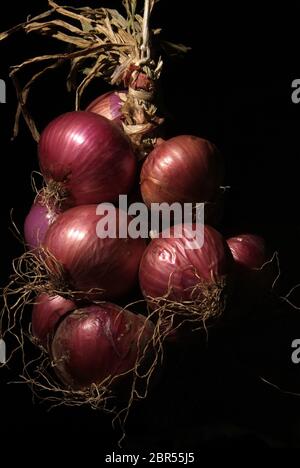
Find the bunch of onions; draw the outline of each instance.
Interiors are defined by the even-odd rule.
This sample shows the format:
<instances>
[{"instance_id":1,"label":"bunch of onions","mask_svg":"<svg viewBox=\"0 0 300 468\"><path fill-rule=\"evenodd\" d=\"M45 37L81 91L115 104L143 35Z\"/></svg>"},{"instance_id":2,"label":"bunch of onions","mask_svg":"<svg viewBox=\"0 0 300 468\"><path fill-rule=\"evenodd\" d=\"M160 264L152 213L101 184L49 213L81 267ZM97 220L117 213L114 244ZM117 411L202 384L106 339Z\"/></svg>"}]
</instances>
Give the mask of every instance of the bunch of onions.
<instances>
[{"instance_id":1,"label":"bunch of onions","mask_svg":"<svg viewBox=\"0 0 300 468\"><path fill-rule=\"evenodd\" d=\"M225 240L215 229L209 226L204 226L204 237L200 231L201 227L195 224L185 224L171 228L169 237L164 238L164 232L157 238L151 241L144 254L141 262L139 276L140 284L143 294L151 306L165 315L173 316L174 314L185 319L203 322L221 315L224 310L231 280L233 259Z\"/></svg>"},{"instance_id":2,"label":"bunch of onions","mask_svg":"<svg viewBox=\"0 0 300 468\"><path fill-rule=\"evenodd\" d=\"M50 296L44 293L38 296L35 301L32 312L32 333L35 339L46 349L51 342L58 323L66 316L66 314L76 309L76 305L73 300L66 299L59 295Z\"/></svg>"},{"instance_id":3,"label":"bunch of onions","mask_svg":"<svg viewBox=\"0 0 300 468\"><path fill-rule=\"evenodd\" d=\"M40 256L47 268L49 277L45 280L51 284L55 291L73 290L73 296L91 299L111 299L119 297L130 291L137 281L139 264L146 245L142 238L135 239L128 237L127 231L131 218L124 212L113 207L106 212L97 213L97 205L82 205L70 209L59 215L55 222L49 228L46 234L43 245L43 251Z\"/></svg>"},{"instance_id":4,"label":"bunch of onions","mask_svg":"<svg viewBox=\"0 0 300 468\"><path fill-rule=\"evenodd\" d=\"M121 124L122 120L122 106L127 95L127 91L112 91L104 94L100 96L90 103L86 110L86 111L95 113L104 117L114 122L114 123Z\"/></svg>"},{"instance_id":5,"label":"bunch of onions","mask_svg":"<svg viewBox=\"0 0 300 468\"><path fill-rule=\"evenodd\" d=\"M129 140L118 126L104 117L91 112L73 111L62 115L52 121L43 131L40 138L38 152L41 171L48 186L48 193L52 192L55 197L59 197L64 208L78 205L105 202L114 202L120 194L127 194L133 186L136 172L136 160Z\"/></svg>"},{"instance_id":6,"label":"bunch of onions","mask_svg":"<svg viewBox=\"0 0 300 468\"><path fill-rule=\"evenodd\" d=\"M135 371L142 366L151 362L150 356L152 352L152 342L154 327L152 323L143 316L134 314L129 311L111 303L104 303L78 309L70 314L59 324L52 343L51 352L55 371L64 384L76 390L82 390L87 388L92 384L107 386L114 380L118 380L123 376L131 371Z\"/></svg>"},{"instance_id":7,"label":"bunch of onions","mask_svg":"<svg viewBox=\"0 0 300 468\"><path fill-rule=\"evenodd\" d=\"M223 165L221 156L215 145L206 140L194 136L182 135L170 139L161 143L154 148L147 158L142 168L140 179L142 197L146 205L150 207L152 203L161 203L165 202L170 204L175 202L190 203L204 202L212 199L216 194L223 179Z\"/></svg>"},{"instance_id":8,"label":"bunch of onions","mask_svg":"<svg viewBox=\"0 0 300 468\"><path fill-rule=\"evenodd\" d=\"M39 247L43 242L47 231L50 225L55 221L57 217L61 210L53 203L52 204L50 199L48 204L43 201L43 197L40 197L35 200L30 209L25 219L24 226L24 235L25 241L27 248L31 249L35 249Z\"/></svg>"}]
</instances>

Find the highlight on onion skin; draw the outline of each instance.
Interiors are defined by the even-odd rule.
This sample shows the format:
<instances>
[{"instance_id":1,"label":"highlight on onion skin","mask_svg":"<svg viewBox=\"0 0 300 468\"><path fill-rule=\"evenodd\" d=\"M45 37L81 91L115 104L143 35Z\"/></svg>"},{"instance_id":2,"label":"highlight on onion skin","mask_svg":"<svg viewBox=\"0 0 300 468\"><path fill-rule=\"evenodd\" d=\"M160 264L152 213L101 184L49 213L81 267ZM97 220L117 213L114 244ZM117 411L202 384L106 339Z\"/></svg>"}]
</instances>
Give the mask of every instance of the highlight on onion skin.
<instances>
[{"instance_id":1,"label":"highlight on onion skin","mask_svg":"<svg viewBox=\"0 0 300 468\"><path fill-rule=\"evenodd\" d=\"M46 349L51 341L56 327L59 321L68 313L76 308L76 305L73 301L57 295L53 296L43 293L37 297L33 306L32 315L32 334L42 346Z\"/></svg>"},{"instance_id":2,"label":"highlight on onion skin","mask_svg":"<svg viewBox=\"0 0 300 468\"><path fill-rule=\"evenodd\" d=\"M25 219L24 226L24 236L27 248L31 249L35 249L39 247L43 242L47 231L49 227L55 220L60 212L57 208L53 207L47 206L40 201L36 200L31 207Z\"/></svg>"},{"instance_id":3,"label":"highlight on onion skin","mask_svg":"<svg viewBox=\"0 0 300 468\"><path fill-rule=\"evenodd\" d=\"M152 339L154 328L153 324L141 315L137 315L112 303L104 303L76 310L65 318L59 325L51 346L54 369L58 376L64 384L76 390L84 389L93 384L100 385L107 380L106 385L110 379L133 370L144 351L147 356L147 347Z\"/></svg>"},{"instance_id":4,"label":"highlight on onion skin","mask_svg":"<svg viewBox=\"0 0 300 468\"><path fill-rule=\"evenodd\" d=\"M122 106L127 95L127 91L110 91L100 96L90 103L86 110L86 111L95 113L104 117L120 125L122 121Z\"/></svg>"},{"instance_id":5,"label":"highlight on onion skin","mask_svg":"<svg viewBox=\"0 0 300 468\"><path fill-rule=\"evenodd\" d=\"M137 283L139 263L146 246L145 241L141 238L134 239L130 237L124 238L119 237L120 230L126 230L131 219L126 212L117 209L101 215L96 213L97 205L82 205L68 210L61 214L53 225L48 229L43 246L46 252L50 253L63 268L65 276L61 281L67 283L69 287L78 297L82 294L85 298L94 299L99 298L103 300L117 298L128 292ZM102 229L106 229L106 222L116 227L116 238L109 237L101 238L97 236L103 234ZM53 268L53 274L57 273L56 268L49 259L49 268ZM97 223L104 221L102 227Z\"/></svg>"},{"instance_id":6,"label":"highlight on onion skin","mask_svg":"<svg viewBox=\"0 0 300 468\"><path fill-rule=\"evenodd\" d=\"M38 152L41 171L48 185L53 188L54 193L60 195L65 207L86 204L115 201L120 194L127 194L133 186L136 172L136 159L129 140L118 126L104 117L91 112L73 111L62 115L52 121L43 131L40 138Z\"/></svg>"},{"instance_id":7,"label":"highlight on onion skin","mask_svg":"<svg viewBox=\"0 0 300 468\"><path fill-rule=\"evenodd\" d=\"M165 303L163 301L188 302L187 309L192 309L193 303L206 298L207 307L214 298L214 293L218 298L221 290L227 286L231 279L233 264L233 259L229 248L223 236L210 226L204 226L204 241L203 245L193 249L188 248L188 243L196 229L196 225L182 225L183 235L180 239L173 236L174 228L171 229L171 237L167 238L160 237L152 240L145 251L140 265L139 276L140 285L144 296L152 306Z\"/></svg>"},{"instance_id":8,"label":"highlight on onion skin","mask_svg":"<svg viewBox=\"0 0 300 468\"><path fill-rule=\"evenodd\" d=\"M153 149L148 156L143 165L140 178L142 196L145 203L148 207L153 203L162 203L185 202L192 203L208 201L214 197L223 180L224 172L223 162L220 154L215 145L208 141L195 136L185 135L181 135L162 142Z\"/></svg>"}]
</instances>

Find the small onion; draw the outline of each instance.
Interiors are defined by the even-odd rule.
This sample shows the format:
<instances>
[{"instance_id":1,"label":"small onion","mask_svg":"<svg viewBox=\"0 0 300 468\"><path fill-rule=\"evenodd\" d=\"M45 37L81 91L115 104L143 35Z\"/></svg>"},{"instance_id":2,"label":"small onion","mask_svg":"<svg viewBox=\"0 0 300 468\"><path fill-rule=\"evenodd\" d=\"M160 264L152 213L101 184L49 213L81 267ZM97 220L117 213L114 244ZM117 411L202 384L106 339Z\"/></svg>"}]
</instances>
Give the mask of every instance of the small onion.
<instances>
[{"instance_id":1,"label":"small onion","mask_svg":"<svg viewBox=\"0 0 300 468\"><path fill-rule=\"evenodd\" d=\"M43 246L64 268L65 276L62 282L66 282L73 291L84 292L91 298L99 297L109 299L117 297L130 291L137 279L140 260L146 246L142 238L133 239L129 237L125 238L119 237L120 230L127 230L131 218L123 211L117 209L101 215L96 214L97 205L83 205L70 209L59 215L55 223L48 229ZM97 232L102 237L106 225L115 227L116 238L109 237L99 238ZM49 268L53 268L53 274L56 275L57 267L49 260ZM100 227L97 223L102 223Z\"/></svg>"},{"instance_id":2,"label":"small onion","mask_svg":"<svg viewBox=\"0 0 300 468\"><path fill-rule=\"evenodd\" d=\"M276 269L276 266L268 255L267 248L264 239L259 236L247 233L238 235L230 238L227 241L235 262L236 280L237 285L232 306L229 312L229 318L234 319L243 320L246 316L252 317L257 311L260 315L261 306L268 307L270 303L270 292L274 281L278 273Z\"/></svg>"},{"instance_id":3,"label":"small onion","mask_svg":"<svg viewBox=\"0 0 300 468\"><path fill-rule=\"evenodd\" d=\"M39 160L42 173L46 181L55 194L59 194L67 207L76 205L115 201L120 194L127 194L133 186L136 170L136 160L130 142L118 126L104 117L90 112L79 111L64 114L53 120L42 133L39 143Z\"/></svg>"},{"instance_id":4,"label":"small onion","mask_svg":"<svg viewBox=\"0 0 300 468\"><path fill-rule=\"evenodd\" d=\"M121 123L122 118L122 114L121 110L124 100L127 95L126 91L112 91L104 94L100 96L90 103L86 110L87 111L92 112L107 118L107 119L119 124Z\"/></svg>"},{"instance_id":5,"label":"small onion","mask_svg":"<svg viewBox=\"0 0 300 468\"><path fill-rule=\"evenodd\" d=\"M246 271L250 271L260 269L267 260L267 255L265 242L263 238L259 236L251 234L241 234L234 237L229 238L227 242L232 254L235 261L240 270Z\"/></svg>"},{"instance_id":6,"label":"small onion","mask_svg":"<svg viewBox=\"0 0 300 468\"><path fill-rule=\"evenodd\" d=\"M56 208L48 205L43 204L41 201L37 200L33 204L29 212L26 217L24 224L24 236L26 244L29 249L34 249L40 246L41 243L43 243L46 233L50 225L54 222L58 215L60 211Z\"/></svg>"},{"instance_id":7,"label":"small onion","mask_svg":"<svg viewBox=\"0 0 300 468\"><path fill-rule=\"evenodd\" d=\"M116 305L108 303L104 303L79 309L67 316L61 323L56 331L52 345L52 356L56 373L64 383L74 389L83 389L93 384L100 384L105 380L130 371L134 368L138 358L140 357L152 338L154 327L151 322L141 315L136 315Z\"/></svg>"},{"instance_id":8,"label":"small onion","mask_svg":"<svg viewBox=\"0 0 300 468\"><path fill-rule=\"evenodd\" d=\"M157 145L148 156L142 168L140 180L141 186L141 192L145 203L148 207L152 203L160 203L187 202L191 203L207 201L214 197L223 179L223 166L220 154L215 146L208 141L194 136L183 135L172 138Z\"/></svg>"},{"instance_id":9,"label":"small onion","mask_svg":"<svg viewBox=\"0 0 300 468\"><path fill-rule=\"evenodd\" d=\"M32 316L32 334L46 349L49 344L54 334L55 329L59 321L69 312L75 309L77 305L72 301L59 296L50 296L46 294L42 294L37 297L33 307Z\"/></svg>"},{"instance_id":10,"label":"small onion","mask_svg":"<svg viewBox=\"0 0 300 468\"><path fill-rule=\"evenodd\" d=\"M204 226L204 242L202 246L194 239L194 249L188 248L190 240L200 227L195 225L184 224L182 228L183 236L176 238L174 234L174 227L170 230L172 236L164 238L160 237L151 241L144 254L140 266L139 280L143 294L153 306L157 303L157 299L161 305L165 300L179 302L201 300L205 295L208 299L207 306L213 305L214 296L220 297L220 292L228 283L231 275L233 259L225 240L215 229L209 226Z\"/></svg>"},{"instance_id":11,"label":"small onion","mask_svg":"<svg viewBox=\"0 0 300 468\"><path fill-rule=\"evenodd\" d=\"M241 234L237 236L229 238L227 242L234 258L235 262L236 274L240 287L240 293L244 296L246 295L252 297L254 290L256 293L253 298L255 300L260 297L259 292L264 296L270 289L277 275L276 267L269 256L267 247L263 238L259 236L251 234Z\"/></svg>"}]
</instances>

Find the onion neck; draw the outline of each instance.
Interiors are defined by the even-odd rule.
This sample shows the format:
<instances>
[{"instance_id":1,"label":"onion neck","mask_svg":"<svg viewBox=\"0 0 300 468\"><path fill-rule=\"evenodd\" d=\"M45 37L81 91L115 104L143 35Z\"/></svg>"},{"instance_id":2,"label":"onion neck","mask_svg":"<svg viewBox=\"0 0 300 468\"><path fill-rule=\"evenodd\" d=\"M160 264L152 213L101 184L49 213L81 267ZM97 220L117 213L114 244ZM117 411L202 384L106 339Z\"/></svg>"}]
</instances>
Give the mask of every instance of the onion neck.
<instances>
[{"instance_id":1,"label":"onion neck","mask_svg":"<svg viewBox=\"0 0 300 468\"><path fill-rule=\"evenodd\" d=\"M42 190L41 198L41 202L44 206L48 207L49 211L57 211L57 212L66 210L72 206L72 202L71 202L69 193L64 183L55 181L51 178L47 183L47 184Z\"/></svg>"}]
</instances>

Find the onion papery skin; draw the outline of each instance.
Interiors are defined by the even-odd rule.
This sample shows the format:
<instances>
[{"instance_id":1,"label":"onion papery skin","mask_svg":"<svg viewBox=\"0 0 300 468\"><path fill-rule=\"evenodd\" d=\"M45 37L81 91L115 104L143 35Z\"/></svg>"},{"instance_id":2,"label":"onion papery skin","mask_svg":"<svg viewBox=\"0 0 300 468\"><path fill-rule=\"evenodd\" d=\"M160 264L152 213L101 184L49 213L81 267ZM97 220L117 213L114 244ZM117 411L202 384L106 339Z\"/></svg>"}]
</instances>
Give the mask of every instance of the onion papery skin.
<instances>
[{"instance_id":1,"label":"onion papery skin","mask_svg":"<svg viewBox=\"0 0 300 468\"><path fill-rule=\"evenodd\" d=\"M139 263L146 246L145 241L141 238L133 239L129 237L125 238L99 238L96 233L98 222L104 219L116 223L116 236L119 236L120 229L126 229L131 219L126 212L115 209L116 217L113 212L109 211L109 215L96 215L97 205L84 205L69 209L60 215L52 226L48 229L43 247L62 265L65 273L65 279L72 291L82 294L89 299L99 298L104 299L112 299L123 295L130 291L137 281L138 275ZM50 260L50 269L52 264Z\"/></svg>"},{"instance_id":2,"label":"onion papery skin","mask_svg":"<svg viewBox=\"0 0 300 468\"><path fill-rule=\"evenodd\" d=\"M47 231L49 227L55 220L60 213L59 209L53 206L51 208L51 204L46 206L40 199L37 199L32 205L25 219L24 226L24 237L27 248L31 250L38 248L43 242Z\"/></svg>"},{"instance_id":3,"label":"onion papery skin","mask_svg":"<svg viewBox=\"0 0 300 468\"><path fill-rule=\"evenodd\" d=\"M48 185L53 186L55 191L59 193L66 207L103 202L114 202L120 194L127 194L133 186L136 172L136 160L129 140L118 126L104 117L91 112L73 111L62 115L52 121L41 134L38 152L41 171Z\"/></svg>"},{"instance_id":4,"label":"onion papery skin","mask_svg":"<svg viewBox=\"0 0 300 468\"><path fill-rule=\"evenodd\" d=\"M140 285L143 295L151 302L151 298L157 299L164 298L174 301L193 301L201 291L201 287L210 284L226 284L232 273L233 259L230 251L223 236L213 228L209 226L204 226L204 242L202 247L187 250L188 243L196 229L195 225L186 224L182 227L184 235L180 238L174 238L174 228L171 228L171 238L160 237L152 240L145 251L140 265L139 276Z\"/></svg>"},{"instance_id":5,"label":"onion papery skin","mask_svg":"<svg viewBox=\"0 0 300 468\"><path fill-rule=\"evenodd\" d=\"M74 389L83 389L93 384L101 384L106 378L118 376L133 369L139 357L152 338L154 327L152 323L141 315L136 315L116 305L108 303L104 303L76 310L65 318L59 325L52 343L52 356L55 371L63 383Z\"/></svg>"},{"instance_id":6,"label":"onion papery skin","mask_svg":"<svg viewBox=\"0 0 300 468\"><path fill-rule=\"evenodd\" d=\"M53 296L49 296L48 294L42 294L37 297L33 306L32 315L32 334L45 349L48 347L54 334L55 329L59 321L68 313L76 308L76 304L71 300L69 300L57 295Z\"/></svg>"},{"instance_id":7,"label":"onion papery skin","mask_svg":"<svg viewBox=\"0 0 300 468\"><path fill-rule=\"evenodd\" d=\"M180 202L192 203L209 201L214 197L223 180L224 172L222 159L219 152L215 146L208 141L195 136L185 135L181 135L162 142L153 149L148 156L143 165L140 178L141 188L141 192L145 203L149 208L152 203L167 203Z\"/></svg>"},{"instance_id":8,"label":"onion papery skin","mask_svg":"<svg viewBox=\"0 0 300 468\"><path fill-rule=\"evenodd\" d=\"M127 95L127 91L110 91L100 96L90 103L86 110L86 111L95 113L104 117L116 123L121 125L122 119L122 111L121 111L124 100Z\"/></svg>"}]
</instances>

